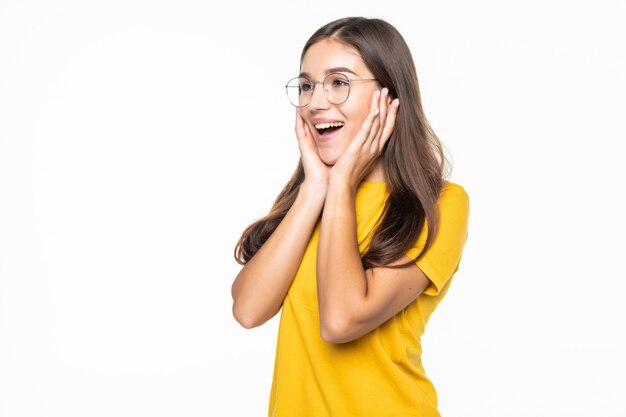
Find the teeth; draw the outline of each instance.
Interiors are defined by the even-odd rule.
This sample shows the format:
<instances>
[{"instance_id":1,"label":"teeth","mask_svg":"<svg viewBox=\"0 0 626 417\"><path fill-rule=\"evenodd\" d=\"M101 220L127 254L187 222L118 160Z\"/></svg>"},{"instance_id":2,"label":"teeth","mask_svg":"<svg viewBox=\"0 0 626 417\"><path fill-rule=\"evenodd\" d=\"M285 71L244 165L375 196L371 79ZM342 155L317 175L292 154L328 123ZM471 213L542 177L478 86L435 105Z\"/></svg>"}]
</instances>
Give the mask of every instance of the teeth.
<instances>
[{"instance_id":1,"label":"teeth","mask_svg":"<svg viewBox=\"0 0 626 417\"><path fill-rule=\"evenodd\" d=\"M332 127L340 127L344 125L342 122L335 122L331 123L324 123L316 124L314 125L316 129L326 129Z\"/></svg>"}]
</instances>

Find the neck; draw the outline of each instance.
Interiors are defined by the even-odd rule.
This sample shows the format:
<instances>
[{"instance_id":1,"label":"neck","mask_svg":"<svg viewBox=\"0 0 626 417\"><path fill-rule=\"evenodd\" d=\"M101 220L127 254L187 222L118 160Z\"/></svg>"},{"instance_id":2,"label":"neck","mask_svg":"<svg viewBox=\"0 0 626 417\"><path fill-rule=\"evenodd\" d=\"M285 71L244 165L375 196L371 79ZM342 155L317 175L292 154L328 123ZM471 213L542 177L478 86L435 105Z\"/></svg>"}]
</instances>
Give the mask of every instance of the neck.
<instances>
[{"instance_id":1,"label":"neck","mask_svg":"<svg viewBox=\"0 0 626 417\"><path fill-rule=\"evenodd\" d=\"M366 175L363 180L367 182L384 182L384 172L383 168L382 159L379 158L375 165L372 168Z\"/></svg>"}]
</instances>

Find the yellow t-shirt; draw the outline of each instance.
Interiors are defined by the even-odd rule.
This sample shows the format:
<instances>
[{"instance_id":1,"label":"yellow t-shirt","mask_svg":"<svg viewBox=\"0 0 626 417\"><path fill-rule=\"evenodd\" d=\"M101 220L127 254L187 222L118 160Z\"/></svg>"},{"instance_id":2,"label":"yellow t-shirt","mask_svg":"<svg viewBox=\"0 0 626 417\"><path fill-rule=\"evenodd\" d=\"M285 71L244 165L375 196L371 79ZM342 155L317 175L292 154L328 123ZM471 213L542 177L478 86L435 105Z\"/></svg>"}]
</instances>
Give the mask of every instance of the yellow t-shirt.
<instances>
[{"instance_id":1,"label":"yellow t-shirt","mask_svg":"<svg viewBox=\"0 0 626 417\"><path fill-rule=\"evenodd\" d=\"M412 303L377 328L355 340L344 344L325 343L320 334L316 279L316 261L319 233L319 223L314 231L292 284L284 300L281 314L269 411L270 417L407 417L438 417L436 392L422 365L420 337L431 314L444 296L458 267L467 237L469 202L465 190L457 184L446 182L439 197L440 225L439 232L428 252L416 263L432 282ZM364 182L359 185L356 196L356 214L358 239L362 252L368 243L368 235L382 212L388 194L384 182ZM427 232L423 230L414 246L406 254L413 259L422 251Z\"/></svg>"}]
</instances>

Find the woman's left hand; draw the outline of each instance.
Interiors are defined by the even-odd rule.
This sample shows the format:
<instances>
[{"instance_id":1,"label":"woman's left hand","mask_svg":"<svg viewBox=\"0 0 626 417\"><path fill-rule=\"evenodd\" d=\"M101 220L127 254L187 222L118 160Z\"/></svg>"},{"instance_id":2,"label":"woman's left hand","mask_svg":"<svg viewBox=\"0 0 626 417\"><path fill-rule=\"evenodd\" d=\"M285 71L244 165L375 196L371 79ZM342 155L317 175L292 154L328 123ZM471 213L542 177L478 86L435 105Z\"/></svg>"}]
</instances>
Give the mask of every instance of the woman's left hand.
<instances>
[{"instance_id":1,"label":"woman's left hand","mask_svg":"<svg viewBox=\"0 0 626 417\"><path fill-rule=\"evenodd\" d=\"M370 111L357 135L348 146L343 154L334 165L330 172L330 182L339 181L354 190L360 182L374 166L393 131L395 124L399 103L398 99L390 100L387 87L375 92L373 96Z\"/></svg>"}]
</instances>

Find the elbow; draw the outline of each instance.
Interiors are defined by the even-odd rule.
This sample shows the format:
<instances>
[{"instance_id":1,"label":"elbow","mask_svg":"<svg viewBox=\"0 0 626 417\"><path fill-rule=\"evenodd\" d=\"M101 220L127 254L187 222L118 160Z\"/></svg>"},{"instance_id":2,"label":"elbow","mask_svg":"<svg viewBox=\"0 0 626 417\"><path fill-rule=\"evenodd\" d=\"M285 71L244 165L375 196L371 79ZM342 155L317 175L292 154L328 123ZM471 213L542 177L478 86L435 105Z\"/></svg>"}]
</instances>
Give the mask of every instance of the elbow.
<instances>
[{"instance_id":1,"label":"elbow","mask_svg":"<svg viewBox=\"0 0 626 417\"><path fill-rule=\"evenodd\" d=\"M235 316L235 320L244 328L247 329L251 329L257 327L259 327L262 323L260 324L252 319L247 318L249 317L241 316Z\"/></svg>"},{"instance_id":2,"label":"elbow","mask_svg":"<svg viewBox=\"0 0 626 417\"><path fill-rule=\"evenodd\" d=\"M348 321L339 319L335 319L331 320L320 320L320 336L325 342L333 344L341 344L349 342L357 338L358 336Z\"/></svg>"},{"instance_id":3,"label":"elbow","mask_svg":"<svg viewBox=\"0 0 626 417\"><path fill-rule=\"evenodd\" d=\"M231 289L231 294L233 299L232 312L234 318L244 329L251 329L261 325L267 320L260 320L259 316L254 308L251 308L251 303L249 302L237 292L235 287L236 283L234 283Z\"/></svg>"},{"instance_id":4,"label":"elbow","mask_svg":"<svg viewBox=\"0 0 626 417\"><path fill-rule=\"evenodd\" d=\"M234 303L232 311L235 319L243 328L247 329L251 329L260 326L266 322L266 321L254 314L250 311L242 308L236 303Z\"/></svg>"}]
</instances>

